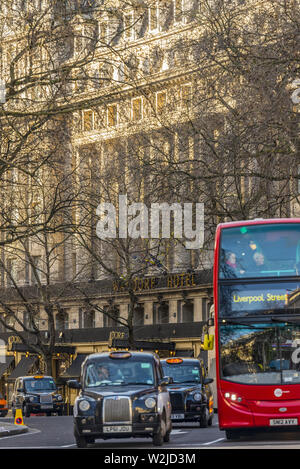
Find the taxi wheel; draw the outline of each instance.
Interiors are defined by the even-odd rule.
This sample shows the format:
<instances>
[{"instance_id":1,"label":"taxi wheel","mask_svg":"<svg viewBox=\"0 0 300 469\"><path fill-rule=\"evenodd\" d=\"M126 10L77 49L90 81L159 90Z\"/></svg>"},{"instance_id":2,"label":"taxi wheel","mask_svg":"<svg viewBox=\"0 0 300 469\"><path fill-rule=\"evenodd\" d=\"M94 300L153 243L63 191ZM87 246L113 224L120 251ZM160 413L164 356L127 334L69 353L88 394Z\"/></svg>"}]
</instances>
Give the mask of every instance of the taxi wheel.
<instances>
[{"instance_id":1,"label":"taxi wheel","mask_svg":"<svg viewBox=\"0 0 300 469\"><path fill-rule=\"evenodd\" d=\"M170 440L170 436L172 429L172 423L170 423L170 427L169 428L166 432L164 438L164 442L169 442Z\"/></svg>"},{"instance_id":2,"label":"taxi wheel","mask_svg":"<svg viewBox=\"0 0 300 469\"><path fill-rule=\"evenodd\" d=\"M153 445L156 446L162 446L164 442L164 439L166 435L166 424L164 418L165 417L162 417L160 425L158 432L153 435Z\"/></svg>"},{"instance_id":3,"label":"taxi wheel","mask_svg":"<svg viewBox=\"0 0 300 469\"><path fill-rule=\"evenodd\" d=\"M77 432L74 433L74 434L77 447L80 448L86 448L88 443L87 438L83 436L77 434Z\"/></svg>"},{"instance_id":4,"label":"taxi wheel","mask_svg":"<svg viewBox=\"0 0 300 469\"><path fill-rule=\"evenodd\" d=\"M24 416L27 418L29 418L31 413L29 408L25 403L23 410Z\"/></svg>"},{"instance_id":5,"label":"taxi wheel","mask_svg":"<svg viewBox=\"0 0 300 469\"><path fill-rule=\"evenodd\" d=\"M207 428L209 424L208 411L209 410L205 407L204 407L201 414L199 424L200 424L200 428Z\"/></svg>"}]
</instances>

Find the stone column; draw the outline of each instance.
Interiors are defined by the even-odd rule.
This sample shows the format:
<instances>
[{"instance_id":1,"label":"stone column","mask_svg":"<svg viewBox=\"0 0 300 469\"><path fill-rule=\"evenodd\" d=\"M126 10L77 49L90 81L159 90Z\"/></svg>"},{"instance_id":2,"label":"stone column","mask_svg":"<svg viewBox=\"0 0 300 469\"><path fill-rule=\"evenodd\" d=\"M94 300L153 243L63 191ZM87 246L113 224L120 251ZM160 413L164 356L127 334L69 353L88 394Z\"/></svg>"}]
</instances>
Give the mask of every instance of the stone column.
<instances>
[{"instance_id":1,"label":"stone column","mask_svg":"<svg viewBox=\"0 0 300 469\"><path fill-rule=\"evenodd\" d=\"M95 328L102 328L103 326L103 316L102 312L97 309L95 309ZM98 306L100 310L101 309L103 305L99 304Z\"/></svg>"},{"instance_id":2,"label":"stone column","mask_svg":"<svg viewBox=\"0 0 300 469\"><path fill-rule=\"evenodd\" d=\"M144 303L144 324L147 325L153 324L153 302L151 301L147 301L145 302Z\"/></svg>"},{"instance_id":3,"label":"stone column","mask_svg":"<svg viewBox=\"0 0 300 469\"><path fill-rule=\"evenodd\" d=\"M193 299L194 303L194 321L197 322L201 322L203 319L203 315L202 302L203 298L201 297L197 297Z\"/></svg>"},{"instance_id":4,"label":"stone column","mask_svg":"<svg viewBox=\"0 0 300 469\"><path fill-rule=\"evenodd\" d=\"M169 300L169 323L176 323L178 322L177 313L177 301L179 300Z\"/></svg>"}]
</instances>

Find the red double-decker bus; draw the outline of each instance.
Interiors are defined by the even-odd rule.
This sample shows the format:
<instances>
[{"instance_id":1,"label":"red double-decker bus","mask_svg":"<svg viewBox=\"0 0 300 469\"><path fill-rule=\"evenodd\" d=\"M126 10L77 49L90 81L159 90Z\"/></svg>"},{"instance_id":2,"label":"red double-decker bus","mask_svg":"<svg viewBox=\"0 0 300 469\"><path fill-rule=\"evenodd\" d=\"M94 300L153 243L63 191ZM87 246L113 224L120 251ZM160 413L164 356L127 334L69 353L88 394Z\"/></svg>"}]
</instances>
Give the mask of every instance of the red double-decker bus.
<instances>
[{"instance_id":1,"label":"red double-decker bus","mask_svg":"<svg viewBox=\"0 0 300 469\"><path fill-rule=\"evenodd\" d=\"M242 430L260 428L292 428L300 426L300 219L258 219L254 220L220 224L217 228L215 249L214 280L216 368L219 427L226 432L227 439L239 438Z\"/></svg>"}]
</instances>

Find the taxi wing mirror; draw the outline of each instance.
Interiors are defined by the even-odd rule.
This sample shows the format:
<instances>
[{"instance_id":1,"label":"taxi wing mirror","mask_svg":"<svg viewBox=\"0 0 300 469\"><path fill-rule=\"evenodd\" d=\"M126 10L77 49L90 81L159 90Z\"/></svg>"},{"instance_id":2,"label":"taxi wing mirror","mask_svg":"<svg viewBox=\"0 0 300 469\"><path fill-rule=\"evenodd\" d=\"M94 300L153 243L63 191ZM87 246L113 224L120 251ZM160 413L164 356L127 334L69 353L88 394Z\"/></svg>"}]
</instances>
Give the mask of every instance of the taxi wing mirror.
<instances>
[{"instance_id":1,"label":"taxi wing mirror","mask_svg":"<svg viewBox=\"0 0 300 469\"><path fill-rule=\"evenodd\" d=\"M82 388L81 383L76 380L68 380L67 382L67 386L72 389L80 389Z\"/></svg>"},{"instance_id":2,"label":"taxi wing mirror","mask_svg":"<svg viewBox=\"0 0 300 469\"><path fill-rule=\"evenodd\" d=\"M159 385L162 386L166 386L172 384L173 384L173 378L171 377L165 377L167 376L163 377L159 382Z\"/></svg>"},{"instance_id":3,"label":"taxi wing mirror","mask_svg":"<svg viewBox=\"0 0 300 469\"><path fill-rule=\"evenodd\" d=\"M213 383L214 380L211 378L205 378L204 381L204 385L207 385Z\"/></svg>"},{"instance_id":4,"label":"taxi wing mirror","mask_svg":"<svg viewBox=\"0 0 300 469\"><path fill-rule=\"evenodd\" d=\"M207 350L213 350L214 348L214 335L209 334L205 334L204 337L203 346L203 350L209 351Z\"/></svg>"}]
</instances>

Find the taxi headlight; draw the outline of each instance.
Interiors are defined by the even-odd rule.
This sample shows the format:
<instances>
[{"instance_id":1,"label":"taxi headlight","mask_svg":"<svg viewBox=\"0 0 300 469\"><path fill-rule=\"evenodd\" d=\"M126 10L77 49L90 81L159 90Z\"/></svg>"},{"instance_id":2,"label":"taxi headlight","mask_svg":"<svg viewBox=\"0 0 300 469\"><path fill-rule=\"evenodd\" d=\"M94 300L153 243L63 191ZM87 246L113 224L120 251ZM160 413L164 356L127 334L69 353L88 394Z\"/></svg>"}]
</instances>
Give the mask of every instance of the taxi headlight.
<instances>
[{"instance_id":1,"label":"taxi headlight","mask_svg":"<svg viewBox=\"0 0 300 469\"><path fill-rule=\"evenodd\" d=\"M60 395L57 395L56 398L58 401L62 401L63 399L64 398Z\"/></svg>"},{"instance_id":2,"label":"taxi headlight","mask_svg":"<svg viewBox=\"0 0 300 469\"><path fill-rule=\"evenodd\" d=\"M89 401L85 400L83 400L79 402L78 406L81 411L85 411L84 412L89 410L90 409L90 405Z\"/></svg>"},{"instance_id":3,"label":"taxi headlight","mask_svg":"<svg viewBox=\"0 0 300 469\"><path fill-rule=\"evenodd\" d=\"M197 402L201 401L202 398L201 393L197 392L193 394L193 399Z\"/></svg>"},{"instance_id":4,"label":"taxi headlight","mask_svg":"<svg viewBox=\"0 0 300 469\"><path fill-rule=\"evenodd\" d=\"M153 398L150 397L146 399L145 402L145 406L150 409L153 409L154 408L156 404L156 400Z\"/></svg>"}]
</instances>

